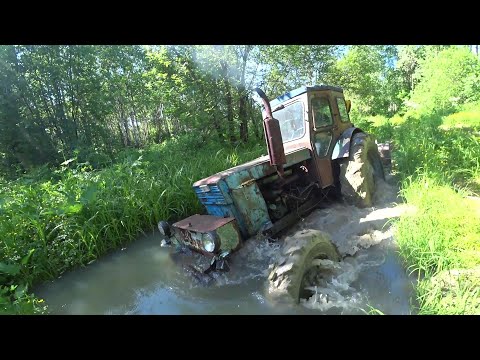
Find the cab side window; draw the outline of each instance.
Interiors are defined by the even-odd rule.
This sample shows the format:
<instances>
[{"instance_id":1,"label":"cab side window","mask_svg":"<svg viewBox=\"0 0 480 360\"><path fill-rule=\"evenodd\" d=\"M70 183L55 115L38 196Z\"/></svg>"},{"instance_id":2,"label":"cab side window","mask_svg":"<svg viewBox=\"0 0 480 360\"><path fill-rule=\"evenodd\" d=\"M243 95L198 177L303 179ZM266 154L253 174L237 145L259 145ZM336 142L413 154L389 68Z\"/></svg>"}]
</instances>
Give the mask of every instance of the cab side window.
<instances>
[{"instance_id":1,"label":"cab side window","mask_svg":"<svg viewBox=\"0 0 480 360\"><path fill-rule=\"evenodd\" d=\"M333 125L333 120L331 110L327 98L323 97L313 98L311 101L313 116L314 118L315 128L319 128L324 126Z\"/></svg>"},{"instance_id":2,"label":"cab side window","mask_svg":"<svg viewBox=\"0 0 480 360\"><path fill-rule=\"evenodd\" d=\"M343 122L349 122L349 117L346 106L345 100L342 98L336 98L337 103L341 120Z\"/></svg>"}]
</instances>

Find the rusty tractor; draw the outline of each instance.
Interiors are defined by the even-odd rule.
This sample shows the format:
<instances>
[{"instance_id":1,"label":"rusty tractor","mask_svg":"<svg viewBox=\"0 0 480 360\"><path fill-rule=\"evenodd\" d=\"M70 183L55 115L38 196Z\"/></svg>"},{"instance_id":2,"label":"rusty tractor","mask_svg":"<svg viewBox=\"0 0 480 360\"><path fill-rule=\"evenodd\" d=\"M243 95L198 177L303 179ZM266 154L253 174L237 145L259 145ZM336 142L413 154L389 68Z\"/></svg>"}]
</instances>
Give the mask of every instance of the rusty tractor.
<instances>
[{"instance_id":1,"label":"rusty tractor","mask_svg":"<svg viewBox=\"0 0 480 360\"><path fill-rule=\"evenodd\" d=\"M324 85L301 87L270 101L262 90L255 89L263 103L264 129L268 155L218 173L194 183L193 189L206 210L206 215L195 214L171 225L164 221L158 223L160 232L178 246L184 246L211 258L210 266L205 273L217 270L228 270L228 259L247 239L259 234L271 239L330 198L342 198L347 202L360 207L369 207L378 181L384 178L383 165L373 137L353 125L349 116L351 101L345 100L342 88ZM269 293L274 297L295 303L304 295L304 289L312 277L320 259L339 261L340 257L336 248L325 233L314 228L286 238L278 261L273 265L269 278Z\"/></svg>"}]
</instances>

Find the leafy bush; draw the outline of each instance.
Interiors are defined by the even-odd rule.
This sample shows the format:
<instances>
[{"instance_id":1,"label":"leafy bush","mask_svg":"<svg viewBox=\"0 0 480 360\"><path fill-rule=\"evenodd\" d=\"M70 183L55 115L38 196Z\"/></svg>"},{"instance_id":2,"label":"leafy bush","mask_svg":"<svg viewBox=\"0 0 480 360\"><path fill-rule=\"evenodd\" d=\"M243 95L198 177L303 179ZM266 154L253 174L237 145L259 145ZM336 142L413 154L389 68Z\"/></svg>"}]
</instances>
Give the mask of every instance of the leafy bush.
<instances>
[{"instance_id":1,"label":"leafy bush","mask_svg":"<svg viewBox=\"0 0 480 360\"><path fill-rule=\"evenodd\" d=\"M416 74L420 81L411 94L410 101L411 105L423 110L426 114L440 114L445 115L457 110L463 104L479 100L480 94L480 60L466 46L453 46L437 53L431 52L420 62L420 66Z\"/></svg>"}]
</instances>

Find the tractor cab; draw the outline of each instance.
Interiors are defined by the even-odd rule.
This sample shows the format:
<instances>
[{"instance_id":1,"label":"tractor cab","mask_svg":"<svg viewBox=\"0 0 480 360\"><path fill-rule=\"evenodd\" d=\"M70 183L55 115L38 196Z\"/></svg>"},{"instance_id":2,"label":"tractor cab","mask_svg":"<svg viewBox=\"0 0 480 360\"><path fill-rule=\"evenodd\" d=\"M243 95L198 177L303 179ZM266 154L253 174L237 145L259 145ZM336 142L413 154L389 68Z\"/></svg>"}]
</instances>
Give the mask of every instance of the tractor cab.
<instances>
[{"instance_id":1,"label":"tractor cab","mask_svg":"<svg viewBox=\"0 0 480 360\"><path fill-rule=\"evenodd\" d=\"M164 221L159 222L159 230L180 248L187 247L210 257L211 261L204 274L217 270L228 270L228 257L242 246L243 242L258 234L270 240L327 200L332 194L360 207L371 206L377 181L384 178L383 168L374 138L353 126L349 118L350 102L345 101L341 87L319 85L301 87L270 101L261 89L255 89L263 102L263 124L268 154L246 163L227 169L195 182L192 187L207 214L196 214L170 225ZM270 285L269 291L297 302L305 286L304 280L312 269L312 259L327 259L338 262L339 256L335 247L321 231L309 229L284 239L282 254L289 254L285 257L280 257L269 276Z\"/></svg>"},{"instance_id":2,"label":"tractor cab","mask_svg":"<svg viewBox=\"0 0 480 360\"><path fill-rule=\"evenodd\" d=\"M278 120L285 151L301 148L306 148L310 150L315 164L314 169L323 189L334 184L334 180L331 162L337 140L341 137L342 133L353 126L349 117L350 101L345 101L342 88L324 85L304 86L289 92L275 99L270 102L273 117Z\"/></svg>"},{"instance_id":3,"label":"tractor cab","mask_svg":"<svg viewBox=\"0 0 480 360\"><path fill-rule=\"evenodd\" d=\"M159 230L174 242L211 257L215 266L223 268L227 256L239 249L245 240L258 234L270 237L293 225L301 215L309 212L339 188L338 164L350 156L350 144L354 134L362 131L352 126L349 116L350 101L345 101L341 87L318 85L301 87L270 101L261 89L256 89L263 102L263 122L268 155L217 173L195 182L192 187L208 214L196 214L170 225L164 221L159 223Z\"/></svg>"}]
</instances>

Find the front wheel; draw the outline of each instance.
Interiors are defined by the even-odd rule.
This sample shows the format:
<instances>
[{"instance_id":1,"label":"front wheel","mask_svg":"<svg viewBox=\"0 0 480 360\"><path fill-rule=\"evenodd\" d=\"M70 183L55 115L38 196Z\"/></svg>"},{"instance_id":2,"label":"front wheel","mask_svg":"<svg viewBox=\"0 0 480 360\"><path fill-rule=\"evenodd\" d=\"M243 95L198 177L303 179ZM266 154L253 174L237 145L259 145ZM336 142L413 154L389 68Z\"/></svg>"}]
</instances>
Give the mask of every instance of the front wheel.
<instances>
[{"instance_id":1,"label":"front wheel","mask_svg":"<svg viewBox=\"0 0 480 360\"><path fill-rule=\"evenodd\" d=\"M311 279L315 279L322 270L315 260L328 260L336 262L340 261L340 256L336 248L330 240L327 234L317 230L304 230L285 239L281 255L276 263L274 264L269 276L269 296L274 300L278 302L289 303L299 303L301 298L307 298L312 295L306 288L315 285L310 283Z\"/></svg>"}]
</instances>

